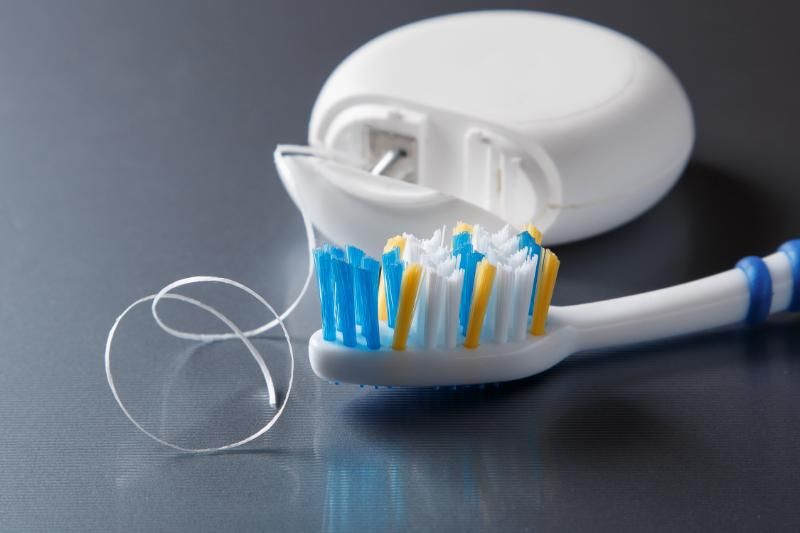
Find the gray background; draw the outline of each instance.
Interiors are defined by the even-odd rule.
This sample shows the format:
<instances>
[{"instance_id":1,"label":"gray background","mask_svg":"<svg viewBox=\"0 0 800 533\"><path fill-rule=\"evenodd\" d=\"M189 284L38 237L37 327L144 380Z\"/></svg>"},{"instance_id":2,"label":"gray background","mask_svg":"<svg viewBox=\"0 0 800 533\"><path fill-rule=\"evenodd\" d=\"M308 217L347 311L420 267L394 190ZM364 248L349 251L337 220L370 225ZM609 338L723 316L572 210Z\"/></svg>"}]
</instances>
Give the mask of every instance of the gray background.
<instances>
[{"instance_id":1,"label":"gray background","mask_svg":"<svg viewBox=\"0 0 800 533\"><path fill-rule=\"evenodd\" d=\"M750 332L737 328L691 339L609 353L580 355L544 375L495 388L452 391L373 391L327 384L313 377L306 358L305 341L318 322L317 298L310 294L288 322L298 360L294 395L275 431L240 452L196 457L177 454L148 440L124 419L106 385L101 358L106 334L115 316L130 302L182 276L205 273L228 276L249 284L281 309L296 295L304 275L304 242L300 218L277 180L270 156L276 142L304 142L310 107L326 76L347 53L375 35L411 20L490 5L470 2L312 2L0 2L0 530L309 530L404 529L585 530L797 530L800 526L800 356L797 318L781 316ZM589 241L558 248L563 267L555 302L562 304L616 296L678 283L728 268L742 255L768 253L786 239L800 236L797 124L800 120L797 13L790 3L668 1L648 4L633 1L494 3L581 16L627 33L657 51L682 79L695 109L698 137L693 159L681 182L655 209L625 227ZM175 439L205 438L210 445L255 428L263 409L263 394L241 347L231 342L200 348L161 337L140 308L123 325L115 352L122 392L150 429ZM245 327L265 319L247 299L221 291L197 291L216 303ZM258 345L274 359L281 390L285 389L285 350L281 341L267 336ZM170 317L196 325L204 319L175 306Z\"/></svg>"}]
</instances>

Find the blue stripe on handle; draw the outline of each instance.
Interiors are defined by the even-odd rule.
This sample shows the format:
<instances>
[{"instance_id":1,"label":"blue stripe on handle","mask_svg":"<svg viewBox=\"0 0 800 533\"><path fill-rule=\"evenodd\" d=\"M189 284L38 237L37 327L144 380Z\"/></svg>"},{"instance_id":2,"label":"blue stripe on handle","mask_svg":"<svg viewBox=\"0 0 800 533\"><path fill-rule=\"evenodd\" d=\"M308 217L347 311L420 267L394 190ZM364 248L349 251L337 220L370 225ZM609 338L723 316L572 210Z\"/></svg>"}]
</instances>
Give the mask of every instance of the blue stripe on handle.
<instances>
[{"instance_id":1,"label":"blue stripe on handle","mask_svg":"<svg viewBox=\"0 0 800 533\"><path fill-rule=\"evenodd\" d=\"M791 267L793 280L793 290L791 299L787 311L800 311L800 239L795 239L786 242L778 249L788 257Z\"/></svg>"},{"instance_id":2,"label":"blue stripe on handle","mask_svg":"<svg viewBox=\"0 0 800 533\"><path fill-rule=\"evenodd\" d=\"M746 324L754 325L763 322L769 314L772 298L772 280L768 267L761 257L749 256L740 260L735 266L744 272L748 281L750 296L750 301L748 310L745 319Z\"/></svg>"}]
</instances>

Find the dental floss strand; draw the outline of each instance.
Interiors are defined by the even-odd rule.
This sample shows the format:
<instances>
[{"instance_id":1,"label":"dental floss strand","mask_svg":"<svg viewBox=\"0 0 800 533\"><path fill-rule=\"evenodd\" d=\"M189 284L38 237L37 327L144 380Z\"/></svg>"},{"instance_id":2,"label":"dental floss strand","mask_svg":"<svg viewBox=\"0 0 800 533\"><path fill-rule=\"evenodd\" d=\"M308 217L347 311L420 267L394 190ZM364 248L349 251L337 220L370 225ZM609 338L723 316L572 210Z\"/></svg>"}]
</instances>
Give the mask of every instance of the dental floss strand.
<instances>
[{"instance_id":1,"label":"dental floss strand","mask_svg":"<svg viewBox=\"0 0 800 533\"><path fill-rule=\"evenodd\" d=\"M216 317L232 330L234 336L242 341L260 368L266 384L271 407L276 405L276 395L271 375L262 356L245 335L230 319L212 307L194 299L178 294L157 294L143 297L129 305L116 319L109 333L106 343L104 358L105 370L108 383L114 398L125 415L142 433L159 443L180 451L198 453L222 451L240 446L249 442L264 434L275 424L282 414L288 401L293 380L294 368L294 356L289 335L283 324L282 320L278 322L282 328L289 347L290 365L290 376L286 396L281 406L275 414L264 426L254 433L240 440L223 446L207 448L187 448L164 440L145 429L131 414L125 406L116 388L111 369L111 351L113 339L120 322L135 306L152 300L154 308L162 298L182 301L204 310ZM232 282L232 280L202 276L200 280L189 278L175 282L182 285L202 281ZM258 298L277 318L278 315L271 306L258 296Z\"/></svg>"},{"instance_id":2,"label":"dental floss strand","mask_svg":"<svg viewBox=\"0 0 800 533\"><path fill-rule=\"evenodd\" d=\"M314 273L314 251L316 244L313 227L301 206L298 206L306 234L308 254L308 268L305 281L296 299L279 315L267 301L252 289L231 279L213 276L196 276L180 279L167 285L156 294L143 297L130 304L115 320L109 331L104 351L104 365L107 381L115 400L124 414L137 429L158 443L182 452L197 453L210 453L234 449L252 441L268 432L281 417L289 400L294 378L294 354L290 336L283 322L297 307L307 291ZM151 313L158 326L167 333L178 338L202 342L208 342L235 339L241 340L257 364L264 378L268 393L270 406L275 407L277 402L273 380L263 357L249 339L270 330L278 325L282 330L288 346L290 363L290 371L285 398L276 413L256 432L238 441L217 447L199 448L188 448L166 441L144 428L127 409L116 387L111 368L111 352L114 336L121 321L133 308L151 300ZM242 332L235 323L216 309L202 302L186 296L172 293L176 288L197 283L220 283L240 289L253 297L275 316L273 320L254 329ZM227 326L231 333L197 333L178 330L165 324L158 314L158 304L163 299L170 299L184 302L199 308L214 316Z\"/></svg>"}]
</instances>

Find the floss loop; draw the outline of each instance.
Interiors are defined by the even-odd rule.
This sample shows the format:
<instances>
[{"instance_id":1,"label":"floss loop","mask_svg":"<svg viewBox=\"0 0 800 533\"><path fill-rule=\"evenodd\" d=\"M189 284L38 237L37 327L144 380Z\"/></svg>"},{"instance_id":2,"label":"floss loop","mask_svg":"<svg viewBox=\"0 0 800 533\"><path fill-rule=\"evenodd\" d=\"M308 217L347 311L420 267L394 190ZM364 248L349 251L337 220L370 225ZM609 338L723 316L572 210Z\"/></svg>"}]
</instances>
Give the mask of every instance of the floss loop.
<instances>
[{"instance_id":1,"label":"floss loop","mask_svg":"<svg viewBox=\"0 0 800 533\"><path fill-rule=\"evenodd\" d=\"M215 452L232 449L252 441L265 433L275 424L282 414L288 402L294 378L294 355L290 337L283 322L297 307L307 291L313 276L314 268L314 258L313 253L316 243L313 227L301 205L297 203L306 234L308 256L306 280L294 301L279 315L265 299L248 287L231 279L211 276L195 276L181 279L167 285L156 294L144 297L132 303L118 316L109 332L106 344L104 357L106 377L114 398L125 415L138 429L156 442L180 451L196 453ZM120 322L132 308L147 301L152 301L151 308L152 316L161 329L171 335L182 339L203 342L221 341L237 338L243 342L259 366L267 386L271 406L276 406L276 395L271 375L262 356L248 339L261 334L279 325L288 344L290 361L290 374L285 398L278 410L265 426L253 434L239 441L224 446L209 448L186 448L166 441L149 432L128 412L117 391L111 370L111 346L117 328ZM221 283L235 287L251 295L274 315L274 319L254 329L243 332L227 317L214 308L194 299L182 295L170 293L176 288L187 285L206 282ZM158 313L157 307L162 298L172 299L188 303L202 309L218 318L230 329L232 333L219 333L207 334L182 331L171 327L164 323ZM310 155L325 155L314 150L298 148L290 152L285 152L281 155L305 156ZM276 156L276 165L280 166L284 163Z\"/></svg>"},{"instance_id":2,"label":"floss loop","mask_svg":"<svg viewBox=\"0 0 800 533\"><path fill-rule=\"evenodd\" d=\"M210 276L196 276L179 280L170 284L156 294L143 297L129 305L116 319L108 334L105 349L104 359L107 382L116 401L125 415L139 430L152 439L161 444L183 452L198 453L216 452L232 449L252 441L264 434L274 425L281 416L288 402L294 378L294 355L290 337L281 318L271 305L251 289L230 279ZM125 406L116 388L111 369L111 351L113 339L120 322L135 306L152 300L151 310L159 326L170 334L184 338L192 338L198 334L176 335L161 322L157 314L157 305L162 298L176 300L193 305L213 315L225 324L233 333L224 335L226 339L237 338L243 342L261 370L268 392L270 405L274 407L277 403L275 389L271 375L262 356L248 338L248 333L242 332L230 319L214 308L197 300L178 294L168 292L178 287L201 282L215 282L234 286L252 295L276 317L270 324L279 324L288 344L290 363L290 374L285 398L278 410L261 429L241 440L223 446L207 448L187 448L167 441L146 430L131 414ZM257 329L271 329L264 326Z\"/></svg>"}]
</instances>

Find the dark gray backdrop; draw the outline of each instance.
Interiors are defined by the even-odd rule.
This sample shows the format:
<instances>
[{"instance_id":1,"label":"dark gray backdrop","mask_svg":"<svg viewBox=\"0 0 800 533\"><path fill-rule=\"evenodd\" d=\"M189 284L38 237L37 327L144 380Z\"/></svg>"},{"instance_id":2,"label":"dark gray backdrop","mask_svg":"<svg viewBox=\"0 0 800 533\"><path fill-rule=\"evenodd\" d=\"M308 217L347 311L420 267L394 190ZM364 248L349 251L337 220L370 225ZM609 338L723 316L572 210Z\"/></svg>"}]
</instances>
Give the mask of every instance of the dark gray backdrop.
<instances>
[{"instance_id":1,"label":"dark gray backdrop","mask_svg":"<svg viewBox=\"0 0 800 533\"><path fill-rule=\"evenodd\" d=\"M377 529L612 530L797 530L800 526L798 465L800 461L800 334L796 317L780 317L753 331L734 329L699 338L612 353L581 355L545 375L483 391L371 391L327 385L311 375L304 343L318 321L316 297L311 293L289 323L298 359L295 395L274 432L238 453L194 457L173 453L135 431L113 402L100 364L104 340L114 317L130 302L179 277L203 272L229 276L249 284L281 309L295 296L304 276L304 245L300 219L278 181L270 157L276 142L304 142L310 107L326 76L348 52L375 35L406 22L447 12L490 7L520 7L560 12L599 22L637 38L665 59L685 85L696 113L697 144L690 166L676 189L651 212L615 232L559 249L563 267L555 303L569 303L663 287L728 268L742 255L768 253L787 238L800 237L798 60L797 11L790 2L648 2L630 1L508 2L173 2L0 1L0 530L338 530ZM250 429L263 403L255 380L242 390L229 388L253 375L240 347L230 343L197 350L159 340L144 309L127 324L117 353L127 396L153 429L187 438L214 426L216 443ZM262 319L245 300L212 293L244 327ZM281 356L282 345L268 337L259 346Z\"/></svg>"}]
</instances>

